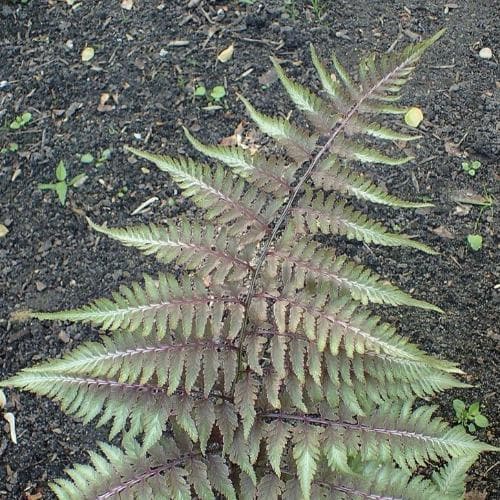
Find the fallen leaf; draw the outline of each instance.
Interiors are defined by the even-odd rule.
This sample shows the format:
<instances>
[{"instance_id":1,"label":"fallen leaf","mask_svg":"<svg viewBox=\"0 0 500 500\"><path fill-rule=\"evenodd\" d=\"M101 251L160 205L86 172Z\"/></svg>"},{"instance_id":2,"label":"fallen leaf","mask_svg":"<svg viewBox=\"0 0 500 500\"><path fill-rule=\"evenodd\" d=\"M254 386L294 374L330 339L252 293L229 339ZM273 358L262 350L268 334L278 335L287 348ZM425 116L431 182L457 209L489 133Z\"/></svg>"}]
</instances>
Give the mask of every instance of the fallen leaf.
<instances>
[{"instance_id":1,"label":"fallen leaf","mask_svg":"<svg viewBox=\"0 0 500 500\"><path fill-rule=\"evenodd\" d=\"M134 4L134 0L122 0L121 5L122 8L126 10L130 10L133 8Z\"/></svg>"},{"instance_id":2,"label":"fallen leaf","mask_svg":"<svg viewBox=\"0 0 500 500\"><path fill-rule=\"evenodd\" d=\"M3 390L0 389L0 409L4 407L5 406L7 401L6 398L5 394L4 394Z\"/></svg>"},{"instance_id":3,"label":"fallen leaf","mask_svg":"<svg viewBox=\"0 0 500 500\"><path fill-rule=\"evenodd\" d=\"M463 158L467 157L467 154L461 151L460 152L459 145L451 142L445 142L444 144L444 148L447 153L451 156L454 156Z\"/></svg>"},{"instance_id":4,"label":"fallen leaf","mask_svg":"<svg viewBox=\"0 0 500 500\"><path fill-rule=\"evenodd\" d=\"M0 238L6 236L9 231L7 227L5 225L1 224L0 225Z\"/></svg>"},{"instance_id":5,"label":"fallen leaf","mask_svg":"<svg viewBox=\"0 0 500 500\"><path fill-rule=\"evenodd\" d=\"M226 63L227 62L232 58L234 51L234 44L231 44L225 49L221 51L217 57L217 60L222 63Z\"/></svg>"},{"instance_id":6,"label":"fallen leaf","mask_svg":"<svg viewBox=\"0 0 500 500\"><path fill-rule=\"evenodd\" d=\"M84 48L81 53L81 59L83 62L87 62L91 60L94 56L94 52L95 53L93 48L89 46L88 46Z\"/></svg>"},{"instance_id":7,"label":"fallen leaf","mask_svg":"<svg viewBox=\"0 0 500 500\"><path fill-rule=\"evenodd\" d=\"M225 146L240 146L242 141L242 133L244 129L244 127L243 122L240 122L231 136L228 136L221 139L220 144L220 145Z\"/></svg>"}]
</instances>

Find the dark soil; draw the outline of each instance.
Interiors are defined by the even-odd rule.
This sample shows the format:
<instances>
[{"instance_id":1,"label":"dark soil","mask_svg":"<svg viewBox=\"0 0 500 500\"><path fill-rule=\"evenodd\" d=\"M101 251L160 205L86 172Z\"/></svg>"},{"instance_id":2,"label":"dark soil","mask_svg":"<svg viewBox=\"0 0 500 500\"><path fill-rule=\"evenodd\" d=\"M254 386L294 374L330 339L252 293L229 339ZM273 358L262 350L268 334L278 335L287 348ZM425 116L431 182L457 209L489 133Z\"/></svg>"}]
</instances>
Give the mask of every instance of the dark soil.
<instances>
[{"instance_id":1,"label":"dark soil","mask_svg":"<svg viewBox=\"0 0 500 500\"><path fill-rule=\"evenodd\" d=\"M444 26L449 32L428 54L407 90L407 102L420 106L426 115L419 146L411 146L418 159L409 166L373 171L395 194L412 199L430 198L437 207L426 211L377 211L392 227L416 235L439 250L439 257L338 242L339 249L355 255L414 295L437 304L447 312L443 316L407 309L384 309L383 314L428 351L460 363L474 389L447 393L440 401L444 417L453 420L452 399L457 396L468 402L479 400L492 425L478 437L498 445L499 410L497 389L499 356L498 309L498 242L494 233L496 210L454 202L454 194L461 189L498 198L497 185L499 76L498 67L499 38L496 0L464 0L457 2L414 0L409 1L323 0L324 16L318 20L307 1L230 2L202 1L190 9L187 0L136 0L132 12L120 8L120 1L83 1L73 10L66 1L34 0L25 6L0 0L0 148L16 141L19 151L0 155L0 222L10 230L0 241L0 375L1 379L39 360L58 355L97 335L91 328L55 323L11 323L8 315L18 308L53 309L75 306L107 294L119 284L140 276L157 264L92 233L81 215L114 225L166 219L193 210L179 195L170 181L155 171L145 172L122 149L130 144L175 155L188 149L179 125L184 124L214 144L233 133L239 122L246 119L235 93L243 93L261 109L287 114L291 107L278 84L267 81L270 55L278 56L292 76L317 88L308 53L308 43L312 40L325 60L333 48L351 68L366 51L383 51L397 41L398 48L420 35L427 37ZM6 428L0 427L0 498L30 498L38 492L51 499L46 481L62 475L64 466L87 459L84 452L107 435L64 416L54 403L27 394L7 391L8 409L16 415L18 444L11 444ZM469 489L487 494L476 498L500 498L498 456L486 453L472 469ZM63 158L70 176L85 172L89 177L81 187L70 191L65 208L59 204L53 192L38 190L38 182L53 182L55 164ZM205 111L206 100L193 98L193 88L202 83L208 88L224 84L228 91L221 110ZM95 156L108 147L113 149L111 159L99 166L80 163L78 154L90 152ZM26 111L32 112L33 120L18 132L8 130L12 119ZM479 160L482 164L475 178L463 173L461 163L466 158ZM477 232L484 237L483 248L475 253L466 244L466 235ZM235 53L229 64L216 63L216 55L234 41ZM153 196L159 198L144 214L132 215L134 209ZM95 57L86 64L79 55L87 44L95 49ZM494 57L488 61L477 56L481 47L491 47ZM103 107L98 104L103 93L111 95Z\"/></svg>"}]
</instances>

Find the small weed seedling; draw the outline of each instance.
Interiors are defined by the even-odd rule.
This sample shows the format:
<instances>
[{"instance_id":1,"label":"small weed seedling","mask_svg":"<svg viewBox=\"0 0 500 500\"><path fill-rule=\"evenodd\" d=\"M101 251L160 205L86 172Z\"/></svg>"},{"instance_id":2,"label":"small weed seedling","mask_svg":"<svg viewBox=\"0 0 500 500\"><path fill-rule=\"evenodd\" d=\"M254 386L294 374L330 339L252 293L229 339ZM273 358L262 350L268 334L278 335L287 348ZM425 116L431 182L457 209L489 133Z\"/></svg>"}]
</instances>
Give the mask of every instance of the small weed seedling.
<instances>
[{"instance_id":1,"label":"small weed seedling","mask_svg":"<svg viewBox=\"0 0 500 500\"><path fill-rule=\"evenodd\" d=\"M453 402L453 407L455 411L457 422L461 424L471 432L475 432L477 427L480 428L486 428L489 424L488 420L480 411L480 402L474 402L467 408L466 404L461 399L455 399Z\"/></svg>"},{"instance_id":2,"label":"small weed seedling","mask_svg":"<svg viewBox=\"0 0 500 500\"><path fill-rule=\"evenodd\" d=\"M467 235L467 241L469 245L470 248L474 251L478 251L482 248L483 244L483 238L481 235L477 234L471 234Z\"/></svg>"},{"instance_id":3,"label":"small weed seedling","mask_svg":"<svg viewBox=\"0 0 500 500\"><path fill-rule=\"evenodd\" d=\"M20 129L30 122L32 118L32 114L29 112L25 112L20 115L16 116L16 118L11 122L9 126L11 130L18 130Z\"/></svg>"},{"instance_id":4,"label":"small weed seedling","mask_svg":"<svg viewBox=\"0 0 500 500\"><path fill-rule=\"evenodd\" d=\"M325 9L324 0L311 0L311 6L312 12L314 15L318 20L323 17L325 13Z\"/></svg>"},{"instance_id":5,"label":"small weed seedling","mask_svg":"<svg viewBox=\"0 0 500 500\"><path fill-rule=\"evenodd\" d=\"M210 94L210 97L214 102L219 103L226 95L225 87L223 86L214 86Z\"/></svg>"},{"instance_id":6,"label":"small weed seedling","mask_svg":"<svg viewBox=\"0 0 500 500\"><path fill-rule=\"evenodd\" d=\"M207 99L211 100L216 103L220 103L220 102L226 95L226 91L223 85L214 86L211 90L209 95L205 86L201 85L196 87L194 91L194 97L207 97Z\"/></svg>"},{"instance_id":7,"label":"small weed seedling","mask_svg":"<svg viewBox=\"0 0 500 500\"><path fill-rule=\"evenodd\" d=\"M80 162L86 164L96 163L94 164L98 167L102 166L105 163L111 158L112 150L111 148L107 148L102 150L97 158L94 158L93 154L89 152L79 155Z\"/></svg>"},{"instance_id":8,"label":"small weed seedling","mask_svg":"<svg viewBox=\"0 0 500 500\"><path fill-rule=\"evenodd\" d=\"M81 186L87 177L85 174L79 174L68 182L67 180L67 172L63 161L61 159L56 168L55 173L57 182L53 183L42 183L38 184L38 189L43 190L52 190L56 192L62 206L65 206L68 188Z\"/></svg>"},{"instance_id":9,"label":"small weed seedling","mask_svg":"<svg viewBox=\"0 0 500 500\"><path fill-rule=\"evenodd\" d=\"M5 154L18 152L19 146L17 143L13 142L14 143L9 143L7 146L0 149L0 154Z\"/></svg>"},{"instance_id":10,"label":"small weed seedling","mask_svg":"<svg viewBox=\"0 0 500 500\"><path fill-rule=\"evenodd\" d=\"M475 160L471 162L462 162L462 169L471 176L475 176L477 172L477 171L481 166L481 162L477 160Z\"/></svg>"}]
</instances>

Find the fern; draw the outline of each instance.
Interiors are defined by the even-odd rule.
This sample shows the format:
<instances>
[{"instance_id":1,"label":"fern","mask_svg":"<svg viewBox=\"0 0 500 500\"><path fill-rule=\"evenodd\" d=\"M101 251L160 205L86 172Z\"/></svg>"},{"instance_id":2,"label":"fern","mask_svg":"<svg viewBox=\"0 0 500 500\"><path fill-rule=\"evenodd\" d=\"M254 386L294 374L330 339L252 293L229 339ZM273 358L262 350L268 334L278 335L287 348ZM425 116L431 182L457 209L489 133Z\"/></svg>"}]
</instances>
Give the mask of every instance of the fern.
<instances>
[{"instance_id":1,"label":"fern","mask_svg":"<svg viewBox=\"0 0 500 500\"><path fill-rule=\"evenodd\" d=\"M348 197L398 208L418 208L430 204L398 199L356 169L357 162L395 166L410 162L412 157L390 155L383 142L414 140L418 137L379 121L379 114L401 115L406 109L398 104L400 92L425 50L443 34L439 33L398 53L363 59L353 79L334 55L335 80L312 47L310 52L323 89L318 95L290 78L276 60L272 62L284 88L310 125L308 131L283 118L266 116L241 96L242 103L261 131L276 141L279 151L254 154L236 147L206 145L184 128L188 141L200 153L219 163L213 167L186 157L178 159L128 148L133 154L150 161L166 172L204 213L206 222L170 221L162 226L154 224L111 229L88 220L92 229L167 264L175 263L185 270L179 279L166 272L120 289L111 296L74 309L52 312L20 311L18 318L88 322L106 332L95 342L86 342L64 356L27 368L0 384L22 389L57 400L64 411L83 420L110 427L110 439L121 434L121 448L99 442L100 453L90 452L90 465L76 465L67 471L69 479L55 479L51 486L60 499L152 498L261 499L365 498L456 499L463 495L466 471L481 452L495 449L433 416L434 407L413 403L451 388L468 387L456 377L463 373L455 364L427 355L367 309L369 303L416 307L441 313L441 308L406 293L362 265L320 243L315 234L338 235L370 245L383 245L434 254L435 250L407 235L397 234L350 205ZM418 474L422 467L431 469L444 463L427 478Z\"/></svg>"}]
</instances>

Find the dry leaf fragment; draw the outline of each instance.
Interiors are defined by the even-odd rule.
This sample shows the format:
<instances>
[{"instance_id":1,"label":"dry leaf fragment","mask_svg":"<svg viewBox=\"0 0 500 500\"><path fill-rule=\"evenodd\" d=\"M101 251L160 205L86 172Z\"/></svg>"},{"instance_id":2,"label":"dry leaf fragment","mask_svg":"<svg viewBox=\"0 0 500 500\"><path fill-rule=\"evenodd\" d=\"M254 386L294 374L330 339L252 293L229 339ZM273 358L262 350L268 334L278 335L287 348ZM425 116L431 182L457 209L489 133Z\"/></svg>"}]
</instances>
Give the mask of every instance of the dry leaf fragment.
<instances>
[{"instance_id":1,"label":"dry leaf fragment","mask_svg":"<svg viewBox=\"0 0 500 500\"><path fill-rule=\"evenodd\" d=\"M467 157L467 153L460 151L459 146L460 145L450 142L445 142L444 144L444 148L447 153L451 156L454 156L463 158Z\"/></svg>"},{"instance_id":2,"label":"dry leaf fragment","mask_svg":"<svg viewBox=\"0 0 500 500\"><path fill-rule=\"evenodd\" d=\"M97 105L97 110L100 112L105 112L110 111L114 109L113 105L106 104L111 96L109 93L102 93L100 97L98 107Z\"/></svg>"},{"instance_id":3,"label":"dry leaf fragment","mask_svg":"<svg viewBox=\"0 0 500 500\"><path fill-rule=\"evenodd\" d=\"M95 53L93 48L89 46L88 46L84 48L81 53L81 59L83 62L87 62L91 60L94 56L94 52Z\"/></svg>"},{"instance_id":4,"label":"dry leaf fragment","mask_svg":"<svg viewBox=\"0 0 500 500\"><path fill-rule=\"evenodd\" d=\"M225 49L221 51L217 57L217 60L222 63L226 63L227 62L232 58L234 51L234 44L231 44Z\"/></svg>"},{"instance_id":5,"label":"dry leaf fragment","mask_svg":"<svg viewBox=\"0 0 500 500\"><path fill-rule=\"evenodd\" d=\"M0 238L6 236L9 231L7 227L5 225L1 224L0 225Z\"/></svg>"},{"instance_id":6,"label":"dry leaf fragment","mask_svg":"<svg viewBox=\"0 0 500 500\"><path fill-rule=\"evenodd\" d=\"M122 0L121 5L122 8L126 10L130 10L133 8L134 4L134 0Z\"/></svg>"},{"instance_id":7,"label":"dry leaf fragment","mask_svg":"<svg viewBox=\"0 0 500 500\"><path fill-rule=\"evenodd\" d=\"M454 235L450 230L443 226L440 226L432 230L432 232L437 235L443 238L450 239L454 239Z\"/></svg>"}]
</instances>

